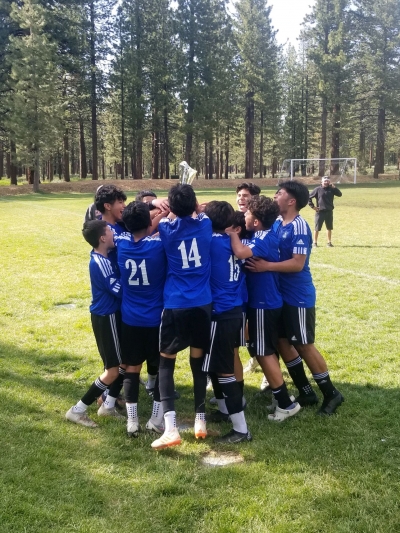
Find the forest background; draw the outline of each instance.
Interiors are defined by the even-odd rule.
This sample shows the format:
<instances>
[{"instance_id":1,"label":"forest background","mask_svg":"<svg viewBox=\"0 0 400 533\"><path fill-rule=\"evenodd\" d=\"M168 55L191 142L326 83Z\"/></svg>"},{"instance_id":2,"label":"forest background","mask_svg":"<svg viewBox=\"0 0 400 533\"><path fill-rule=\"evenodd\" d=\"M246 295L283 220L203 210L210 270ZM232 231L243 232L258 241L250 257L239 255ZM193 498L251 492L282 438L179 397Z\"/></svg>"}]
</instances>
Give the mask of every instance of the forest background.
<instances>
[{"instance_id":1,"label":"forest background","mask_svg":"<svg viewBox=\"0 0 400 533\"><path fill-rule=\"evenodd\" d=\"M298 47L278 45L271 19L271 7L267 0L237 0L234 4L220 0L23 0L0 0L0 177L5 175L15 186L22 175L38 190L40 180L53 180L55 175L68 182L72 175L95 180L111 176L118 179L168 179L177 175L177 164L184 159L206 179L221 179L240 174L247 178L276 176L283 159L357 157L360 171L377 177L389 168L398 171L400 158L400 2L396 0L317 0L303 22ZM304 176L309 170L301 164L297 172ZM332 174L340 172L337 163L329 168ZM316 172L323 175L323 165Z\"/></svg>"}]
</instances>

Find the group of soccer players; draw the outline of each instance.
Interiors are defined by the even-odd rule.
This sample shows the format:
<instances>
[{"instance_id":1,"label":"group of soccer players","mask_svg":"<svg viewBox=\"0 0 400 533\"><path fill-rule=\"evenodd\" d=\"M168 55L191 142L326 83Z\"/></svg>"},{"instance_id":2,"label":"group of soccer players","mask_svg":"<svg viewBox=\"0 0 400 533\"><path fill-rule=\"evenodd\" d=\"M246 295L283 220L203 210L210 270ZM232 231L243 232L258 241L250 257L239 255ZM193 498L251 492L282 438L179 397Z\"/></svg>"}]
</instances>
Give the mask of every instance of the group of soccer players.
<instances>
[{"instance_id":1,"label":"group of soccer players","mask_svg":"<svg viewBox=\"0 0 400 533\"><path fill-rule=\"evenodd\" d=\"M206 420L231 422L232 430L217 440L221 443L237 443L252 440L244 414L243 371L237 349L247 340L250 352L260 365L272 391L273 399L268 419L279 423L297 414L303 406L317 405L319 400L305 373L303 359L324 397L318 414L327 416L334 413L345 399L332 383L325 361L314 345L315 321L315 291L309 267L312 238L309 226L299 213L309 202L308 188L295 180L280 184L274 199L259 195L260 189L253 184L243 183L237 189L238 212L228 202L214 201L199 206L193 187L180 183L170 189L167 200L157 199L152 191L145 191L127 206L125 192L112 185L102 186L96 193L95 206L102 218L85 222L82 235L93 248L89 265L93 300L90 308L93 330L105 370L94 382L81 400L66 413L67 420L90 427L98 425L87 416L87 408L102 394L104 399L98 411L99 416L121 416L117 411L119 393L123 387L126 404L128 436L138 437L140 431L138 407L141 364L147 363L148 378L147 387L154 392L152 414L145 428L160 435L151 445L156 450L181 444L181 440L176 421L174 371L177 353L189 347L194 393L194 432L197 439L207 437L205 406L207 377L211 379L218 408ZM297 397L289 396L279 362L280 355L299 393Z\"/></svg>"}]
</instances>

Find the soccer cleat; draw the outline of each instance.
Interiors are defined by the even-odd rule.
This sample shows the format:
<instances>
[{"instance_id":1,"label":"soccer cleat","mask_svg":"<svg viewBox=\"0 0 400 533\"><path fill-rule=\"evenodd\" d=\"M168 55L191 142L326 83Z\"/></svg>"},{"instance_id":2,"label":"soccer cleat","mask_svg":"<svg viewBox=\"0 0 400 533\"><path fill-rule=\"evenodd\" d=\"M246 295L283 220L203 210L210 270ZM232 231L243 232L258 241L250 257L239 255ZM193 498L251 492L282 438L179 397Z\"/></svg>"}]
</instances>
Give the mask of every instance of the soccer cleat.
<instances>
[{"instance_id":1,"label":"soccer cleat","mask_svg":"<svg viewBox=\"0 0 400 533\"><path fill-rule=\"evenodd\" d=\"M261 381L260 389L261 391L265 391L270 388L269 382L268 381L266 377L267 376L263 376L262 383Z\"/></svg>"},{"instance_id":2,"label":"soccer cleat","mask_svg":"<svg viewBox=\"0 0 400 533\"><path fill-rule=\"evenodd\" d=\"M328 242L327 245L329 247L333 247L333 244L330 242Z\"/></svg>"},{"instance_id":3,"label":"soccer cleat","mask_svg":"<svg viewBox=\"0 0 400 533\"><path fill-rule=\"evenodd\" d=\"M216 398L214 397L216 396L212 397L211 397L209 401L210 404L213 405L217 405L218 403Z\"/></svg>"},{"instance_id":4,"label":"soccer cleat","mask_svg":"<svg viewBox=\"0 0 400 533\"><path fill-rule=\"evenodd\" d=\"M243 369L244 374L245 373L254 372L259 365L259 364L256 358L255 357L251 357L246 365Z\"/></svg>"},{"instance_id":5,"label":"soccer cleat","mask_svg":"<svg viewBox=\"0 0 400 533\"><path fill-rule=\"evenodd\" d=\"M314 242L313 245L313 247L318 247L318 246L317 242Z\"/></svg>"},{"instance_id":6,"label":"soccer cleat","mask_svg":"<svg viewBox=\"0 0 400 533\"><path fill-rule=\"evenodd\" d=\"M319 399L316 393L314 392L310 394L302 394L298 395L294 401L300 404L301 407L306 407L316 405L319 403Z\"/></svg>"},{"instance_id":7,"label":"soccer cleat","mask_svg":"<svg viewBox=\"0 0 400 533\"><path fill-rule=\"evenodd\" d=\"M220 410L216 410L207 415L206 418L208 422L216 423L225 422L229 422L230 420L230 415L226 413L221 412Z\"/></svg>"},{"instance_id":8,"label":"soccer cleat","mask_svg":"<svg viewBox=\"0 0 400 533\"><path fill-rule=\"evenodd\" d=\"M97 412L98 416L111 417L119 418L120 419L124 419L125 417L117 411L115 407L109 408L105 407L104 402L99 408Z\"/></svg>"},{"instance_id":9,"label":"soccer cleat","mask_svg":"<svg viewBox=\"0 0 400 533\"><path fill-rule=\"evenodd\" d=\"M248 442L252 440L252 436L250 432L244 433L239 432L233 429L230 432L223 436L215 440L216 443L225 444L234 444L242 442Z\"/></svg>"},{"instance_id":10,"label":"soccer cleat","mask_svg":"<svg viewBox=\"0 0 400 533\"><path fill-rule=\"evenodd\" d=\"M272 400L271 404L266 406L267 411L273 414L278 406L278 401L274 398L276 397L272 396ZM297 401L293 395L289 397L292 401L294 403Z\"/></svg>"},{"instance_id":11,"label":"soccer cleat","mask_svg":"<svg viewBox=\"0 0 400 533\"><path fill-rule=\"evenodd\" d=\"M95 428L99 426L94 422L94 421L89 418L86 412L87 411L81 412L75 412L72 406L67 412L65 415L65 418L70 421L84 426L86 427Z\"/></svg>"},{"instance_id":12,"label":"soccer cleat","mask_svg":"<svg viewBox=\"0 0 400 533\"><path fill-rule=\"evenodd\" d=\"M161 434L163 433L165 429L163 421L161 421L158 425L158 423L154 421L150 418L145 427L146 427L147 430L152 431L156 433Z\"/></svg>"},{"instance_id":13,"label":"soccer cleat","mask_svg":"<svg viewBox=\"0 0 400 533\"><path fill-rule=\"evenodd\" d=\"M147 388L147 385L145 389L147 394L152 398L154 397L154 387L152 388Z\"/></svg>"},{"instance_id":14,"label":"soccer cleat","mask_svg":"<svg viewBox=\"0 0 400 533\"><path fill-rule=\"evenodd\" d=\"M282 422L288 418L289 418L295 415L299 412L301 408L300 404L296 403L295 402L295 407L291 409L282 409L277 406L274 413L268 415L268 420L278 422Z\"/></svg>"},{"instance_id":15,"label":"soccer cleat","mask_svg":"<svg viewBox=\"0 0 400 533\"><path fill-rule=\"evenodd\" d=\"M324 399L322 404L320 408L317 413L318 415L325 416L329 416L335 413L336 409L346 400L341 393L337 390L335 390L334 395L328 398Z\"/></svg>"},{"instance_id":16,"label":"soccer cleat","mask_svg":"<svg viewBox=\"0 0 400 533\"><path fill-rule=\"evenodd\" d=\"M152 443L151 446L154 450L160 450L168 447L177 446L181 444L181 438L177 428L175 428L169 432L164 432L164 434L159 438Z\"/></svg>"},{"instance_id":17,"label":"soccer cleat","mask_svg":"<svg viewBox=\"0 0 400 533\"><path fill-rule=\"evenodd\" d=\"M204 420L195 420L194 431L196 440L197 439L205 439L207 436L206 421Z\"/></svg>"},{"instance_id":18,"label":"soccer cleat","mask_svg":"<svg viewBox=\"0 0 400 533\"><path fill-rule=\"evenodd\" d=\"M140 430L139 419L137 418L128 418L127 423L127 431L128 437L132 437L137 438Z\"/></svg>"}]
</instances>

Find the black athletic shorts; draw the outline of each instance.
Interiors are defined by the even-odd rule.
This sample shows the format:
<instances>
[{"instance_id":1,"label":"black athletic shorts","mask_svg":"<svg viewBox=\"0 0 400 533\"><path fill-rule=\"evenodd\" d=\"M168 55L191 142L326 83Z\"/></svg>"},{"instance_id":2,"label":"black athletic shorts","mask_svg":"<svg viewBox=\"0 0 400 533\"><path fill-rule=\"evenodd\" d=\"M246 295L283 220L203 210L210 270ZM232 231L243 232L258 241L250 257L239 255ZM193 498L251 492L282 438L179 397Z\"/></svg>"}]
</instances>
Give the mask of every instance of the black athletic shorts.
<instances>
[{"instance_id":1,"label":"black athletic shorts","mask_svg":"<svg viewBox=\"0 0 400 533\"><path fill-rule=\"evenodd\" d=\"M326 210L327 211L320 211L315 214L315 230L319 232L322 228L324 221L325 223L327 231L328 230L333 230L333 211L329 210L330 211Z\"/></svg>"},{"instance_id":2,"label":"black athletic shorts","mask_svg":"<svg viewBox=\"0 0 400 533\"><path fill-rule=\"evenodd\" d=\"M130 366L135 366L143 364L146 360L147 364L158 368L160 356L159 349L159 327L147 327L131 326L122 322L121 342L122 348L122 359L124 363Z\"/></svg>"},{"instance_id":3,"label":"black athletic shorts","mask_svg":"<svg viewBox=\"0 0 400 533\"><path fill-rule=\"evenodd\" d=\"M257 309L249 307L247 310L249 341L250 346L258 356L266 356L274 354L277 352L278 335L278 327L281 314L281 308L275 309Z\"/></svg>"},{"instance_id":4,"label":"black athletic shorts","mask_svg":"<svg viewBox=\"0 0 400 533\"><path fill-rule=\"evenodd\" d=\"M243 319L241 306L233 309L213 317L211 323L211 333L209 353L206 354L203 365L203 372L211 372L219 374L234 374L234 350L239 346L240 340L240 333Z\"/></svg>"},{"instance_id":5,"label":"black athletic shorts","mask_svg":"<svg viewBox=\"0 0 400 533\"><path fill-rule=\"evenodd\" d=\"M103 361L105 369L107 369L119 366L122 362L122 357L120 344L121 328L121 316L119 310L115 313L110 315L99 315L91 314L91 322L99 353Z\"/></svg>"},{"instance_id":6,"label":"black athletic shorts","mask_svg":"<svg viewBox=\"0 0 400 533\"><path fill-rule=\"evenodd\" d=\"M211 312L212 308L212 304L203 306L180 309L164 309L162 315L160 330L160 352L171 355L183 350L189 346L201 349L206 353L208 352L210 343Z\"/></svg>"},{"instance_id":7,"label":"black athletic shorts","mask_svg":"<svg viewBox=\"0 0 400 533\"><path fill-rule=\"evenodd\" d=\"M298 345L313 344L315 341L315 307L307 308L303 308L292 306L284 302L282 310L282 321L284 329L284 335L280 330L280 337L286 338L292 345Z\"/></svg>"}]
</instances>

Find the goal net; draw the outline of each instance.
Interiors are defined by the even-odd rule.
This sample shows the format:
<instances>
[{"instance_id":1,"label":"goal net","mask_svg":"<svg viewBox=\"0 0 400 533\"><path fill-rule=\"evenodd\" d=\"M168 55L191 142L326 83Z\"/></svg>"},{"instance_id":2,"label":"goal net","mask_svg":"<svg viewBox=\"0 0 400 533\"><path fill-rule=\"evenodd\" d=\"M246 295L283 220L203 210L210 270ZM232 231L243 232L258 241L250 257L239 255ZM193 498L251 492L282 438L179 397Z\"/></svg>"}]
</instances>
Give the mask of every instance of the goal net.
<instances>
[{"instance_id":1,"label":"goal net","mask_svg":"<svg viewBox=\"0 0 400 533\"><path fill-rule=\"evenodd\" d=\"M333 158L327 159L309 158L307 159L287 159L283 161L279 174L281 178L309 178L317 180L324 176L328 176L333 183L356 183L357 175L357 158Z\"/></svg>"}]
</instances>

